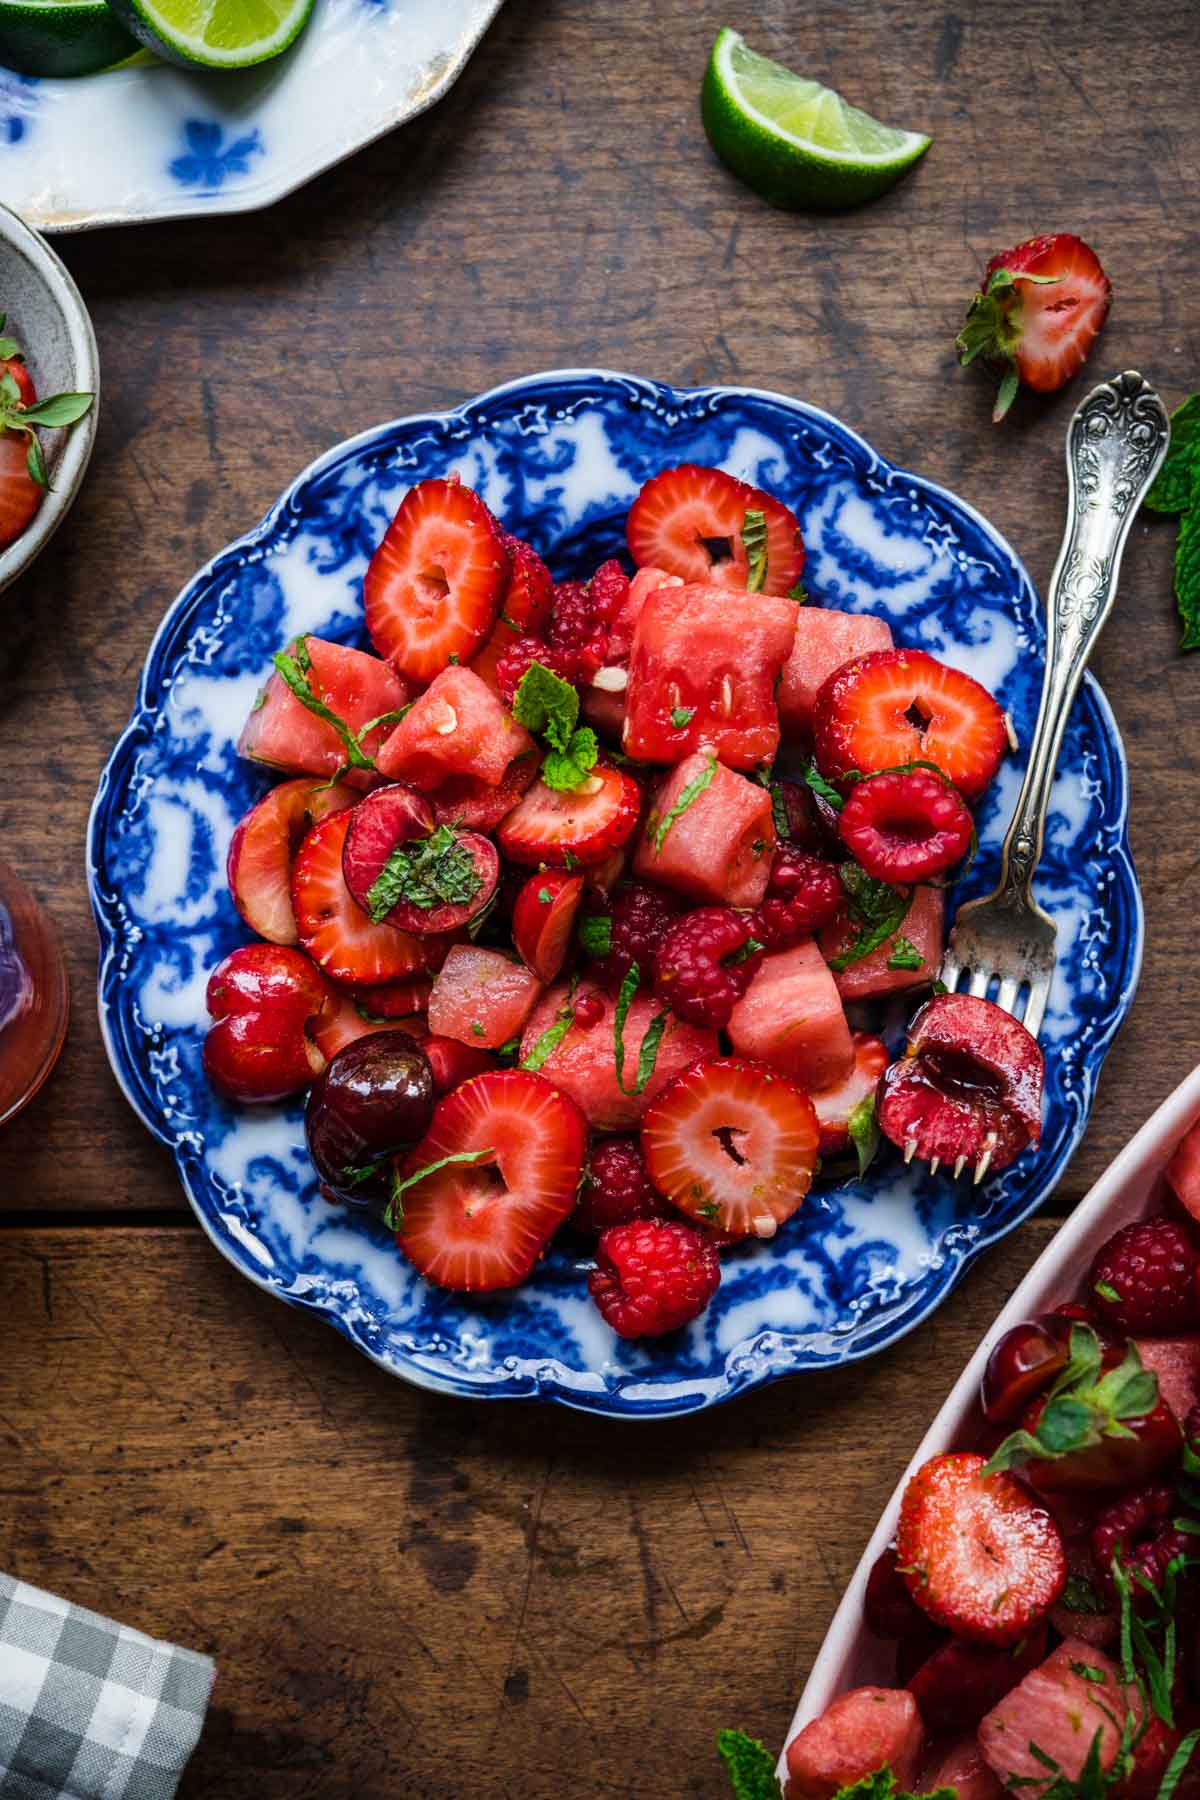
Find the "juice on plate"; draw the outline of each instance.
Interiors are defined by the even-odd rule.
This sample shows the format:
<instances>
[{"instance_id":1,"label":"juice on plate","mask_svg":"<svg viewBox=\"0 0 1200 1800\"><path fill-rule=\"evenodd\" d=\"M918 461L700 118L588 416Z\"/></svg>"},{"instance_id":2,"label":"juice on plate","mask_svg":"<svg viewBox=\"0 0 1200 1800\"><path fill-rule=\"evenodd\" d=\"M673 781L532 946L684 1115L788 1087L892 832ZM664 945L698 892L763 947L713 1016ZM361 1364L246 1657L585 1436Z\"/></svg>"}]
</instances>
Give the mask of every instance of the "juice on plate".
<instances>
[{"instance_id":1,"label":"juice on plate","mask_svg":"<svg viewBox=\"0 0 1200 1800\"><path fill-rule=\"evenodd\" d=\"M0 862L0 1126L13 1117L38 1090L56 1063L65 1037L69 1013L69 983L61 941L53 921L11 869Z\"/></svg>"}]
</instances>

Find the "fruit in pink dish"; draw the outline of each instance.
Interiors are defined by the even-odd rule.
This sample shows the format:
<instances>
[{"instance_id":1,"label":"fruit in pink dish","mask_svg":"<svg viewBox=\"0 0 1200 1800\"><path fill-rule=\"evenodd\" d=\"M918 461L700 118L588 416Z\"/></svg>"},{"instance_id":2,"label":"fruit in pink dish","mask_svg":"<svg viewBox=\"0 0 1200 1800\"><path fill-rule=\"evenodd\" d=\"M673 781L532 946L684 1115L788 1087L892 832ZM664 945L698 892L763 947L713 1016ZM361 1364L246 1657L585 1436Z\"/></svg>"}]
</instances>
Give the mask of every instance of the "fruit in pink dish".
<instances>
[{"instance_id":1,"label":"fruit in pink dish","mask_svg":"<svg viewBox=\"0 0 1200 1800\"><path fill-rule=\"evenodd\" d=\"M1165 1172L1167 1181L1183 1208L1200 1224L1200 1124L1196 1124L1180 1142Z\"/></svg>"},{"instance_id":2,"label":"fruit in pink dish","mask_svg":"<svg viewBox=\"0 0 1200 1800\"><path fill-rule=\"evenodd\" d=\"M696 752L679 761L657 794L633 860L636 875L665 886L700 904L722 904L738 908L755 907L765 896L775 845L770 794L762 787L721 764L712 753Z\"/></svg>"},{"instance_id":3,"label":"fruit in pink dish","mask_svg":"<svg viewBox=\"0 0 1200 1800\"><path fill-rule=\"evenodd\" d=\"M384 661L353 648L307 635L290 643L282 654L294 680L317 702L342 721L343 732L305 705L277 668L269 677L243 727L237 746L240 755L281 772L329 777L344 770L348 759L347 733L353 737L365 757L372 758L390 732L393 721L376 724L366 733L363 728L404 708L412 690ZM370 781L369 771L351 767L340 777L359 789Z\"/></svg>"},{"instance_id":4,"label":"fruit in pink dish","mask_svg":"<svg viewBox=\"0 0 1200 1800\"><path fill-rule=\"evenodd\" d=\"M243 1103L270 1103L303 1089L324 1069L325 1058L308 1029L330 1006L334 996L328 984L302 951L263 943L244 946L230 953L210 974L205 1003L214 1022L204 1040L203 1061L208 1079L226 1098Z\"/></svg>"},{"instance_id":5,"label":"fruit in pink dish","mask_svg":"<svg viewBox=\"0 0 1200 1800\"><path fill-rule=\"evenodd\" d=\"M538 978L520 963L498 951L469 944L453 947L436 977L429 1000L428 1017L431 1032L483 1049L495 1049L520 1033L544 989Z\"/></svg>"},{"instance_id":6,"label":"fruit in pink dish","mask_svg":"<svg viewBox=\"0 0 1200 1800\"><path fill-rule=\"evenodd\" d=\"M777 695L780 724L785 735L806 743L811 740L815 697L825 680L846 662L869 653L894 647L892 632L886 621L874 615L849 613L808 604L797 612L792 648L785 663Z\"/></svg>"},{"instance_id":7,"label":"fruit in pink dish","mask_svg":"<svg viewBox=\"0 0 1200 1800\"><path fill-rule=\"evenodd\" d=\"M855 1048L835 982L814 940L810 939L791 948L765 957L743 997L736 1004L727 1023L731 1042L737 1055L765 1062L815 1092L847 1081L855 1067Z\"/></svg>"},{"instance_id":8,"label":"fruit in pink dish","mask_svg":"<svg viewBox=\"0 0 1200 1800\"><path fill-rule=\"evenodd\" d=\"M928 1758L918 1784L920 1793L932 1793L949 1786L956 1791L958 1800L1007 1800L1006 1791L984 1760L976 1735L972 1732L956 1739Z\"/></svg>"},{"instance_id":9,"label":"fruit in pink dish","mask_svg":"<svg viewBox=\"0 0 1200 1800\"><path fill-rule=\"evenodd\" d=\"M1139 1702L1124 1688L1118 1668L1103 1651L1079 1641L1065 1639L1042 1665L1032 1671L982 1719L977 1738L985 1762L1007 1789L1015 1782L1030 1782L1040 1789L1049 1784L1051 1761L1066 1780L1078 1781L1094 1741L1098 1741L1099 1771L1109 1770L1120 1748L1122 1724L1130 1705L1140 1712Z\"/></svg>"},{"instance_id":10,"label":"fruit in pink dish","mask_svg":"<svg viewBox=\"0 0 1200 1800\"><path fill-rule=\"evenodd\" d=\"M1049 1386L1066 1366L1070 1355L1069 1339L1072 1321L1061 1315L1046 1315L1039 1319L1020 1324L1012 1328L992 1347L982 1384L981 1403L985 1417L989 1422L1008 1424L1017 1419L1035 1396Z\"/></svg>"},{"instance_id":11,"label":"fruit in pink dish","mask_svg":"<svg viewBox=\"0 0 1200 1800\"><path fill-rule=\"evenodd\" d=\"M227 857L226 873L231 894L244 922L262 938L281 945L294 945L299 941L291 897L292 859L309 828L329 814L355 804L360 794L347 783L317 784L308 777L284 782L270 791L237 823Z\"/></svg>"},{"instance_id":12,"label":"fruit in pink dish","mask_svg":"<svg viewBox=\"0 0 1200 1800\"><path fill-rule=\"evenodd\" d=\"M725 765L744 770L773 758L781 740L774 686L791 647L798 607L788 599L737 593L723 587L688 586L656 589L648 595L637 622L630 655L623 748L635 760L674 764L697 749L714 751Z\"/></svg>"},{"instance_id":13,"label":"fruit in pink dish","mask_svg":"<svg viewBox=\"0 0 1200 1800\"><path fill-rule=\"evenodd\" d=\"M786 1800L830 1800L842 1787L850 1786L883 1767L889 1767L900 1790L912 1790L925 1746L925 1733L915 1700L907 1690L867 1686L851 1689L839 1696L821 1716L808 1724L788 1744L786 1756L788 1775Z\"/></svg>"},{"instance_id":14,"label":"fruit in pink dish","mask_svg":"<svg viewBox=\"0 0 1200 1800\"><path fill-rule=\"evenodd\" d=\"M919 885L896 932L873 950L861 955L859 949L870 923L846 910L820 931L821 951L832 967L839 992L846 1001L884 998L893 993L930 986L941 963L945 938L945 902L943 889Z\"/></svg>"},{"instance_id":15,"label":"fruit in pink dish","mask_svg":"<svg viewBox=\"0 0 1200 1800\"><path fill-rule=\"evenodd\" d=\"M572 997L563 982L548 990L524 1027L520 1049L522 1065L537 1054L539 1071L575 1101L595 1131L628 1131L637 1127L648 1104L674 1076L697 1060L715 1055L717 1047L716 1034L666 1016L652 1069L639 1091L639 1060L648 1030L665 1009L648 995L637 993L629 1006L622 1033L622 1083L618 1083L615 1032L616 1000L597 983L582 981ZM570 1022L586 1008L587 1025Z\"/></svg>"},{"instance_id":16,"label":"fruit in pink dish","mask_svg":"<svg viewBox=\"0 0 1200 1800\"><path fill-rule=\"evenodd\" d=\"M1132 1222L1118 1230L1096 1254L1090 1271L1088 1301L1101 1321L1120 1331L1169 1334L1192 1327L1200 1329L1200 1252L1191 1233L1172 1219L1160 1217Z\"/></svg>"},{"instance_id":17,"label":"fruit in pink dish","mask_svg":"<svg viewBox=\"0 0 1200 1800\"><path fill-rule=\"evenodd\" d=\"M970 1163L977 1183L988 1170L1004 1170L1022 1151L1040 1140L1043 1061L1037 1042L1019 1022L987 1000L964 994L935 995L911 1022L905 1055L884 1074L878 1115L881 1129L910 1158L915 1155L931 1163L952 1165L956 1175Z\"/></svg>"},{"instance_id":18,"label":"fruit in pink dish","mask_svg":"<svg viewBox=\"0 0 1200 1800\"><path fill-rule=\"evenodd\" d=\"M467 668L453 667L443 670L413 704L379 750L376 760L380 773L433 793L452 776L462 776L498 787L514 758L535 753L533 739L480 677Z\"/></svg>"},{"instance_id":19,"label":"fruit in pink dish","mask_svg":"<svg viewBox=\"0 0 1200 1800\"><path fill-rule=\"evenodd\" d=\"M917 1701L923 1722L932 1737L947 1737L966 1725L975 1725L1031 1670L1042 1662L1046 1653L1046 1631L1043 1625L1032 1630L1013 1648L977 1644L954 1639L939 1647L925 1660L906 1685Z\"/></svg>"}]
</instances>

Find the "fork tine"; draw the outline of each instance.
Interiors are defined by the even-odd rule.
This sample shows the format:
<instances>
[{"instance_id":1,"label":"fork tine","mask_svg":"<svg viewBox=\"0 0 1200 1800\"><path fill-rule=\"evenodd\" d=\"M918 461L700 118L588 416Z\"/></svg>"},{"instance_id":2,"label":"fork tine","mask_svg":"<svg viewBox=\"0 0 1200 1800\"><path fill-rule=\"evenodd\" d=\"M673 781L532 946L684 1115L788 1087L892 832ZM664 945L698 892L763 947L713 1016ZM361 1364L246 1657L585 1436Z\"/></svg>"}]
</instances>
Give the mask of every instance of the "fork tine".
<instances>
[{"instance_id":1,"label":"fork tine","mask_svg":"<svg viewBox=\"0 0 1200 1800\"><path fill-rule=\"evenodd\" d=\"M976 997L986 997L990 979L990 972L983 968L976 968L971 971L968 993Z\"/></svg>"},{"instance_id":2,"label":"fork tine","mask_svg":"<svg viewBox=\"0 0 1200 1800\"><path fill-rule=\"evenodd\" d=\"M1036 1038L1039 1034L1050 990L1050 978L1044 975L1031 980L1029 999L1025 1013L1024 1022L1026 1029Z\"/></svg>"},{"instance_id":3,"label":"fork tine","mask_svg":"<svg viewBox=\"0 0 1200 1800\"><path fill-rule=\"evenodd\" d=\"M1009 976L1001 980L996 1000L996 1004L1003 1010L1017 1017L1016 1004L1018 994L1022 985L1021 980Z\"/></svg>"},{"instance_id":4,"label":"fork tine","mask_svg":"<svg viewBox=\"0 0 1200 1800\"><path fill-rule=\"evenodd\" d=\"M944 954L938 974L938 978L949 992L953 992L956 988L962 972L961 964L948 947Z\"/></svg>"}]
</instances>

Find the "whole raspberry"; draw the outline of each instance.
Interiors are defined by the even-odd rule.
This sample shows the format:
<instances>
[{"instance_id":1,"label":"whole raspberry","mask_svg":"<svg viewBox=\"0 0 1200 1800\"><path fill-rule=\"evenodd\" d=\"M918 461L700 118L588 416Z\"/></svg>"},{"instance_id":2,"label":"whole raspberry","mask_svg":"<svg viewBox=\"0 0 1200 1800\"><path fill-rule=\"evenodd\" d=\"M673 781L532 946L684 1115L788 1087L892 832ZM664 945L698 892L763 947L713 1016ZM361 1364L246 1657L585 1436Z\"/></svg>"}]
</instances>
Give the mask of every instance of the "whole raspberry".
<instances>
[{"instance_id":1,"label":"whole raspberry","mask_svg":"<svg viewBox=\"0 0 1200 1800\"><path fill-rule=\"evenodd\" d=\"M1200 1322L1200 1259L1185 1229L1170 1219L1158 1217L1129 1224L1118 1231L1099 1249L1091 1268L1089 1303L1102 1321L1126 1332L1167 1333L1187 1329Z\"/></svg>"},{"instance_id":2,"label":"whole raspberry","mask_svg":"<svg viewBox=\"0 0 1200 1800\"><path fill-rule=\"evenodd\" d=\"M802 937L819 930L836 916L844 900L844 891L834 863L787 844L780 844L775 851L766 896L751 918L753 934L769 951L784 949Z\"/></svg>"},{"instance_id":3,"label":"whole raspberry","mask_svg":"<svg viewBox=\"0 0 1200 1800\"><path fill-rule=\"evenodd\" d=\"M870 876L893 883L926 882L959 862L969 848L973 827L971 814L956 790L940 777L927 770L881 772L854 785L839 816L839 834L845 846Z\"/></svg>"},{"instance_id":4,"label":"whole raspberry","mask_svg":"<svg viewBox=\"0 0 1200 1800\"><path fill-rule=\"evenodd\" d=\"M609 947L607 953L596 961L592 973L612 993L617 993L631 965L637 962L641 986L649 986L652 981L657 950L666 929L679 914L680 903L660 890L640 883L620 883L607 902L588 907L590 915L610 919Z\"/></svg>"},{"instance_id":5,"label":"whole raspberry","mask_svg":"<svg viewBox=\"0 0 1200 1800\"><path fill-rule=\"evenodd\" d=\"M503 617L516 629L527 634L537 634L543 631L550 617L553 594L553 582L549 569L531 545L506 532L502 532L502 540L510 558L510 575L501 609Z\"/></svg>"},{"instance_id":6,"label":"whole raspberry","mask_svg":"<svg viewBox=\"0 0 1200 1800\"><path fill-rule=\"evenodd\" d=\"M597 569L589 584L589 594L593 616L605 627L611 627L629 595L630 582L616 559L609 559Z\"/></svg>"},{"instance_id":7,"label":"whole raspberry","mask_svg":"<svg viewBox=\"0 0 1200 1800\"><path fill-rule=\"evenodd\" d=\"M535 636L527 635L518 639L501 654L496 663L496 678L504 703L511 709L518 684L535 661L566 679L570 679L567 669L567 660L542 639Z\"/></svg>"},{"instance_id":8,"label":"whole raspberry","mask_svg":"<svg viewBox=\"0 0 1200 1800\"><path fill-rule=\"evenodd\" d=\"M548 633L549 642L557 657L556 670L572 681L590 681L607 658L607 630L594 609L592 599L585 584L578 582L567 582L555 585L552 613Z\"/></svg>"},{"instance_id":9,"label":"whole raspberry","mask_svg":"<svg viewBox=\"0 0 1200 1800\"><path fill-rule=\"evenodd\" d=\"M571 1220L581 1230L598 1234L609 1228L642 1219L678 1217L650 1182L637 1141L631 1138L608 1138L596 1145L591 1154L589 1171Z\"/></svg>"},{"instance_id":10,"label":"whole raspberry","mask_svg":"<svg viewBox=\"0 0 1200 1800\"><path fill-rule=\"evenodd\" d=\"M597 1246L597 1267L589 1277L589 1292L607 1323L624 1339L660 1335L680 1328L702 1312L720 1284L720 1262L715 1247L684 1223L651 1218L613 1227L603 1232Z\"/></svg>"},{"instance_id":11,"label":"whole raspberry","mask_svg":"<svg viewBox=\"0 0 1200 1800\"><path fill-rule=\"evenodd\" d=\"M660 940L655 969L655 993L684 1021L718 1030L727 1024L733 1009L762 962L762 944L752 936L750 916L722 906L694 909L670 925Z\"/></svg>"},{"instance_id":12,"label":"whole raspberry","mask_svg":"<svg viewBox=\"0 0 1200 1800\"><path fill-rule=\"evenodd\" d=\"M1112 1572L1115 1557L1119 1554L1122 1566L1130 1576L1133 1602L1137 1610L1154 1610L1152 1600L1139 1576L1158 1590L1171 1561L1191 1554L1193 1542L1191 1535L1177 1529L1173 1521L1180 1508L1174 1487L1165 1484L1151 1486L1127 1496L1099 1512L1092 1529L1090 1543L1092 1558L1106 1596L1114 1603L1118 1596Z\"/></svg>"}]
</instances>

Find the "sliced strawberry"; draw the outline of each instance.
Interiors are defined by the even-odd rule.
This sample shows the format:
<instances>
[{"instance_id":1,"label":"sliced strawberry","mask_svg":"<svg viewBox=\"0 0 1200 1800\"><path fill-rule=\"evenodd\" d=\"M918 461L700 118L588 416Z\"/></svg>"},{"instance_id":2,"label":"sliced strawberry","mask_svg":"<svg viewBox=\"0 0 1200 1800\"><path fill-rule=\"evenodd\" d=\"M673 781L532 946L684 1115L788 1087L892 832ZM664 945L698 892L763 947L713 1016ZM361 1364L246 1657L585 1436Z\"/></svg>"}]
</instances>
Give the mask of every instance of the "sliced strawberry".
<instances>
[{"instance_id":1,"label":"sliced strawberry","mask_svg":"<svg viewBox=\"0 0 1200 1800\"><path fill-rule=\"evenodd\" d=\"M406 495L370 563L363 583L367 628L380 655L411 680L427 684L455 658L464 663L487 639L498 615L509 575L509 561L500 529L479 497L455 478L422 481Z\"/></svg>"},{"instance_id":2,"label":"sliced strawberry","mask_svg":"<svg viewBox=\"0 0 1200 1800\"><path fill-rule=\"evenodd\" d=\"M36 403L37 397L35 385L31 374L22 356L18 355L0 360L0 375L9 373L16 384L18 392L17 403L25 409Z\"/></svg>"},{"instance_id":3,"label":"sliced strawberry","mask_svg":"<svg viewBox=\"0 0 1200 1800\"><path fill-rule=\"evenodd\" d=\"M817 762L823 775L834 780L855 771L868 773L921 760L935 763L968 800L978 799L993 778L1009 741L1005 716L997 701L975 680L921 650L893 649L863 655L841 666L820 686L814 705L814 738Z\"/></svg>"},{"instance_id":4,"label":"sliced strawberry","mask_svg":"<svg viewBox=\"0 0 1200 1800\"><path fill-rule=\"evenodd\" d=\"M568 952L574 920L584 892L584 876L548 870L543 873L531 875L520 890L513 910L512 927L513 942L526 965L545 984L553 982L561 971Z\"/></svg>"},{"instance_id":5,"label":"sliced strawberry","mask_svg":"<svg viewBox=\"0 0 1200 1800\"><path fill-rule=\"evenodd\" d=\"M474 1076L497 1068L496 1059L489 1051L465 1044L456 1039L433 1033L419 1037L419 1043L431 1066L436 1092L440 1095L446 1094Z\"/></svg>"},{"instance_id":6,"label":"sliced strawberry","mask_svg":"<svg viewBox=\"0 0 1200 1800\"><path fill-rule=\"evenodd\" d=\"M425 973L425 952L421 940L386 924L374 924L352 898L342 873L342 854L352 812L345 810L331 815L307 833L293 867L292 900L301 945L329 977L350 986L376 986Z\"/></svg>"},{"instance_id":7,"label":"sliced strawberry","mask_svg":"<svg viewBox=\"0 0 1200 1800\"><path fill-rule=\"evenodd\" d=\"M509 765L501 781L494 785L469 775L455 775L442 782L431 795L438 824L456 825L482 832L492 831L513 809L537 778L539 759L533 752L516 757Z\"/></svg>"},{"instance_id":8,"label":"sliced strawberry","mask_svg":"<svg viewBox=\"0 0 1200 1800\"><path fill-rule=\"evenodd\" d=\"M510 572L501 607L501 618L517 633L539 634L549 621L553 600L553 578L544 562L530 544L505 531L501 536L510 561Z\"/></svg>"},{"instance_id":9,"label":"sliced strawberry","mask_svg":"<svg viewBox=\"0 0 1200 1800\"><path fill-rule=\"evenodd\" d=\"M588 1140L584 1120L574 1104L537 1073L514 1069L481 1074L438 1101L427 1137L397 1166L403 1178L464 1152L481 1152L478 1162L451 1162L415 1183L401 1196L403 1214L396 1241L414 1266L431 1281L458 1292L482 1292L515 1286L530 1275L548 1239L572 1211L583 1170Z\"/></svg>"},{"instance_id":10,"label":"sliced strawberry","mask_svg":"<svg viewBox=\"0 0 1200 1800\"><path fill-rule=\"evenodd\" d=\"M766 574L759 591L773 595L787 595L800 578L805 556L795 516L781 502L719 469L685 464L661 472L645 484L630 509L627 522L628 547L639 567L653 565L686 581L746 590L750 579L750 560L744 536L747 511L763 513L767 536Z\"/></svg>"},{"instance_id":11,"label":"sliced strawberry","mask_svg":"<svg viewBox=\"0 0 1200 1800\"><path fill-rule=\"evenodd\" d=\"M552 790L539 780L497 826L497 837L505 856L522 865L546 864L552 867L590 866L604 862L611 851L628 841L638 821L642 797L637 784L628 774L608 765L598 765L575 791Z\"/></svg>"},{"instance_id":12,"label":"sliced strawberry","mask_svg":"<svg viewBox=\"0 0 1200 1800\"><path fill-rule=\"evenodd\" d=\"M796 1083L764 1066L729 1057L696 1064L675 1078L647 1108L642 1120L642 1149L650 1177L659 1191L687 1216L737 1237L769 1237L797 1210L810 1186L820 1137L811 1099Z\"/></svg>"},{"instance_id":13,"label":"sliced strawberry","mask_svg":"<svg viewBox=\"0 0 1200 1800\"><path fill-rule=\"evenodd\" d=\"M925 1463L910 1480L903 1496L897 1534L897 1560L915 1600L936 1623L973 1642L1004 1645L1017 1642L1050 1611L1066 1583L1067 1559L1059 1529L1042 1503L1018 1480L1005 1472L984 1476L985 1457L961 1451L937 1456Z\"/></svg>"},{"instance_id":14,"label":"sliced strawberry","mask_svg":"<svg viewBox=\"0 0 1200 1800\"><path fill-rule=\"evenodd\" d=\"M849 1076L832 1086L811 1094L820 1132L819 1155L825 1157L845 1152L851 1145L850 1117L854 1110L873 1098L889 1059L887 1048L880 1039L862 1031L854 1031L852 1035L855 1057L854 1066Z\"/></svg>"},{"instance_id":15,"label":"sliced strawberry","mask_svg":"<svg viewBox=\"0 0 1200 1800\"><path fill-rule=\"evenodd\" d=\"M1002 373L993 419L998 422L1009 409L1020 382L1037 391L1055 391L1081 368L1107 315L1111 301L1111 285L1093 249L1073 234L1055 233L1029 239L990 260L957 342L959 360L964 366L980 356Z\"/></svg>"},{"instance_id":16,"label":"sliced strawberry","mask_svg":"<svg viewBox=\"0 0 1200 1800\"><path fill-rule=\"evenodd\" d=\"M281 783L265 795L239 822L234 831L227 858L227 881L236 907L246 924L261 937L279 945L293 945L299 941L291 897L291 862L307 830L331 813L354 805L360 794L346 784L318 784L308 777Z\"/></svg>"},{"instance_id":17,"label":"sliced strawberry","mask_svg":"<svg viewBox=\"0 0 1200 1800\"><path fill-rule=\"evenodd\" d=\"M310 1033L318 1049L326 1060L331 1060L343 1048L362 1037L382 1031L396 1029L396 1020L381 1017L367 1018L356 1001L345 993L338 993L329 1008L310 1024Z\"/></svg>"},{"instance_id":18,"label":"sliced strawberry","mask_svg":"<svg viewBox=\"0 0 1200 1800\"><path fill-rule=\"evenodd\" d=\"M33 479L27 464L27 440L24 434L5 431L0 433L0 546L5 546L16 540L28 527L39 509L46 490Z\"/></svg>"}]
</instances>

